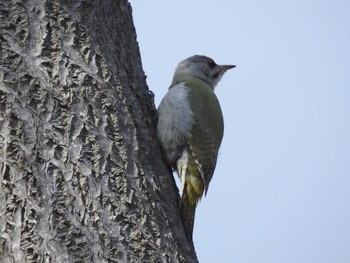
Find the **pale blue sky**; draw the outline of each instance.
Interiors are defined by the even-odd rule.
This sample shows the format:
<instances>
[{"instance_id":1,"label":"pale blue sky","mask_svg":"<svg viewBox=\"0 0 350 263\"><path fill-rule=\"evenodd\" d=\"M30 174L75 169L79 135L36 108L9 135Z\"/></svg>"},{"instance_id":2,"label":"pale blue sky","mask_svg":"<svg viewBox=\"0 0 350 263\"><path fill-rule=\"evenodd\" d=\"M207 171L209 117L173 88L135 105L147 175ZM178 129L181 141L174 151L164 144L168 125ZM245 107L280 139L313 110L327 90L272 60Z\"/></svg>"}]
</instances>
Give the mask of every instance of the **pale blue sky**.
<instances>
[{"instance_id":1,"label":"pale blue sky","mask_svg":"<svg viewBox=\"0 0 350 263\"><path fill-rule=\"evenodd\" d=\"M350 263L350 0L319 1L297 0L292 1L252 0L239 1L223 0L206 0L178 1L162 0L146 1L132 0L134 20L144 68L149 88L155 93L156 107L167 91L176 65L180 60L195 54L209 55L219 64L234 64L238 67L228 72L217 87L216 92L224 112L225 132L216 170L207 195L198 206L194 234L194 240L198 257L201 263L217 262L238 263L311 263Z\"/></svg>"}]
</instances>

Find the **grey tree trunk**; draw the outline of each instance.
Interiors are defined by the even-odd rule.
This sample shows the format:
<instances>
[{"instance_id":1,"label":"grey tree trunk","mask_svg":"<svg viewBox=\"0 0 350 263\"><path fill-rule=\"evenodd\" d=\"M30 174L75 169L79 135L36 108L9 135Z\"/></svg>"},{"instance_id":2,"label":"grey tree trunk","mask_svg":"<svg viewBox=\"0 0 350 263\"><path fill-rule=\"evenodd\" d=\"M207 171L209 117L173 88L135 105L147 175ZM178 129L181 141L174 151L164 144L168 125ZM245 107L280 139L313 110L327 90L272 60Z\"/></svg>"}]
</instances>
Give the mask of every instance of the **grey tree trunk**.
<instances>
[{"instance_id":1,"label":"grey tree trunk","mask_svg":"<svg viewBox=\"0 0 350 263\"><path fill-rule=\"evenodd\" d=\"M156 116L152 93L148 90L142 68L130 6L126 0L85 0L63 1L25 0L0 0L0 7L0 48L0 221L0 262L197 262L196 255L187 241L178 213L178 192L170 172L162 160L155 134Z\"/></svg>"}]
</instances>

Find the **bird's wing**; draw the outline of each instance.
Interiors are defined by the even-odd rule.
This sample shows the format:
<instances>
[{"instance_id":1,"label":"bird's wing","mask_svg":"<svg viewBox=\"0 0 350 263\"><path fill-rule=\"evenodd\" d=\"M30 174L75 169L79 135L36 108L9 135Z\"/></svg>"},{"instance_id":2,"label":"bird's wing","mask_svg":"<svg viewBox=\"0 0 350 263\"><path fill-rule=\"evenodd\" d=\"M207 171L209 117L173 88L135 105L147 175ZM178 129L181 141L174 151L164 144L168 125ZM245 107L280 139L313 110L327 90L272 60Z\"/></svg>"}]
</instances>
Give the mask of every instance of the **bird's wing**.
<instances>
[{"instance_id":1,"label":"bird's wing","mask_svg":"<svg viewBox=\"0 0 350 263\"><path fill-rule=\"evenodd\" d=\"M211 180L215 169L218 152L223 137L224 123L221 108L218 100L211 87L203 82L199 83L195 82L187 84L191 86L190 93L190 104L194 119L190 138L188 140L189 147L192 154L195 159L203 180L205 188L205 192L207 192L210 180Z\"/></svg>"}]
</instances>

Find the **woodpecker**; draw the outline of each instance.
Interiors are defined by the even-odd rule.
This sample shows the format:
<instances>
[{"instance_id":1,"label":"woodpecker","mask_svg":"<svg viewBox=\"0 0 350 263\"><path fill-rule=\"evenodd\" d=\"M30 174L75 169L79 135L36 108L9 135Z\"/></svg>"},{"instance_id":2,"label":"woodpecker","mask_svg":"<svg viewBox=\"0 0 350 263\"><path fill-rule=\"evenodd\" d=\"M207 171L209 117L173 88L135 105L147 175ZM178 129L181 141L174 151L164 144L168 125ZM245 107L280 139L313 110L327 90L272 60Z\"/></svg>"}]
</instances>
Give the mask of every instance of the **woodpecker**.
<instances>
[{"instance_id":1,"label":"woodpecker","mask_svg":"<svg viewBox=\"0 0 350 263\"><path fill-rule=\"evenodd\" d=\"M158 137L167 162L178 174L182 187L182 193L179 207L181 216L186 234L191 244L193 245L193 238L192 240L195 211L197 205L204 193L206 194L215 169L219 149L222 141L224 130L224 124L222 111L218 100L214 92L214 88L227 70L235 67L235 65L217 65L214 60L206 56L200 55L195 55L180 62L177 66L171 84L167 93L161 102L158 109L159 116L157 127Z\"/></svg>"}]
</instances>

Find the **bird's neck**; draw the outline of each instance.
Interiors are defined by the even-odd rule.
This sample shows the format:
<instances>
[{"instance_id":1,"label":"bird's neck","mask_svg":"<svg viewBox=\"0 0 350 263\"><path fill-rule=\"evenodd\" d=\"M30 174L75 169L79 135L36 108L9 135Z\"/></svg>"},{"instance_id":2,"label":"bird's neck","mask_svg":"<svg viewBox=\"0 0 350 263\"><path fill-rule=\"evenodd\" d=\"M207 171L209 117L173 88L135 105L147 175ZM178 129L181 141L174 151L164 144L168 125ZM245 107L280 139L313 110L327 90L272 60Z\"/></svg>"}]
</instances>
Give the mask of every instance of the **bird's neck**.
<instances>
[{"instance_id":1,"label":"bird's neck","mask_svg":"<svg viewBox=\"0 0 350 263\"><path fill-rule=\"evenodd\" d=\"M187 86L190 87L193 85L200 85L209 86L213 91L214 89L215 88L211 86L203 80L199 78L190 76L189 77L181 78L173 81L170 86L169 89L170 89L174 86L178 84L183 83Z\"/></svg>"}]
</instances>

